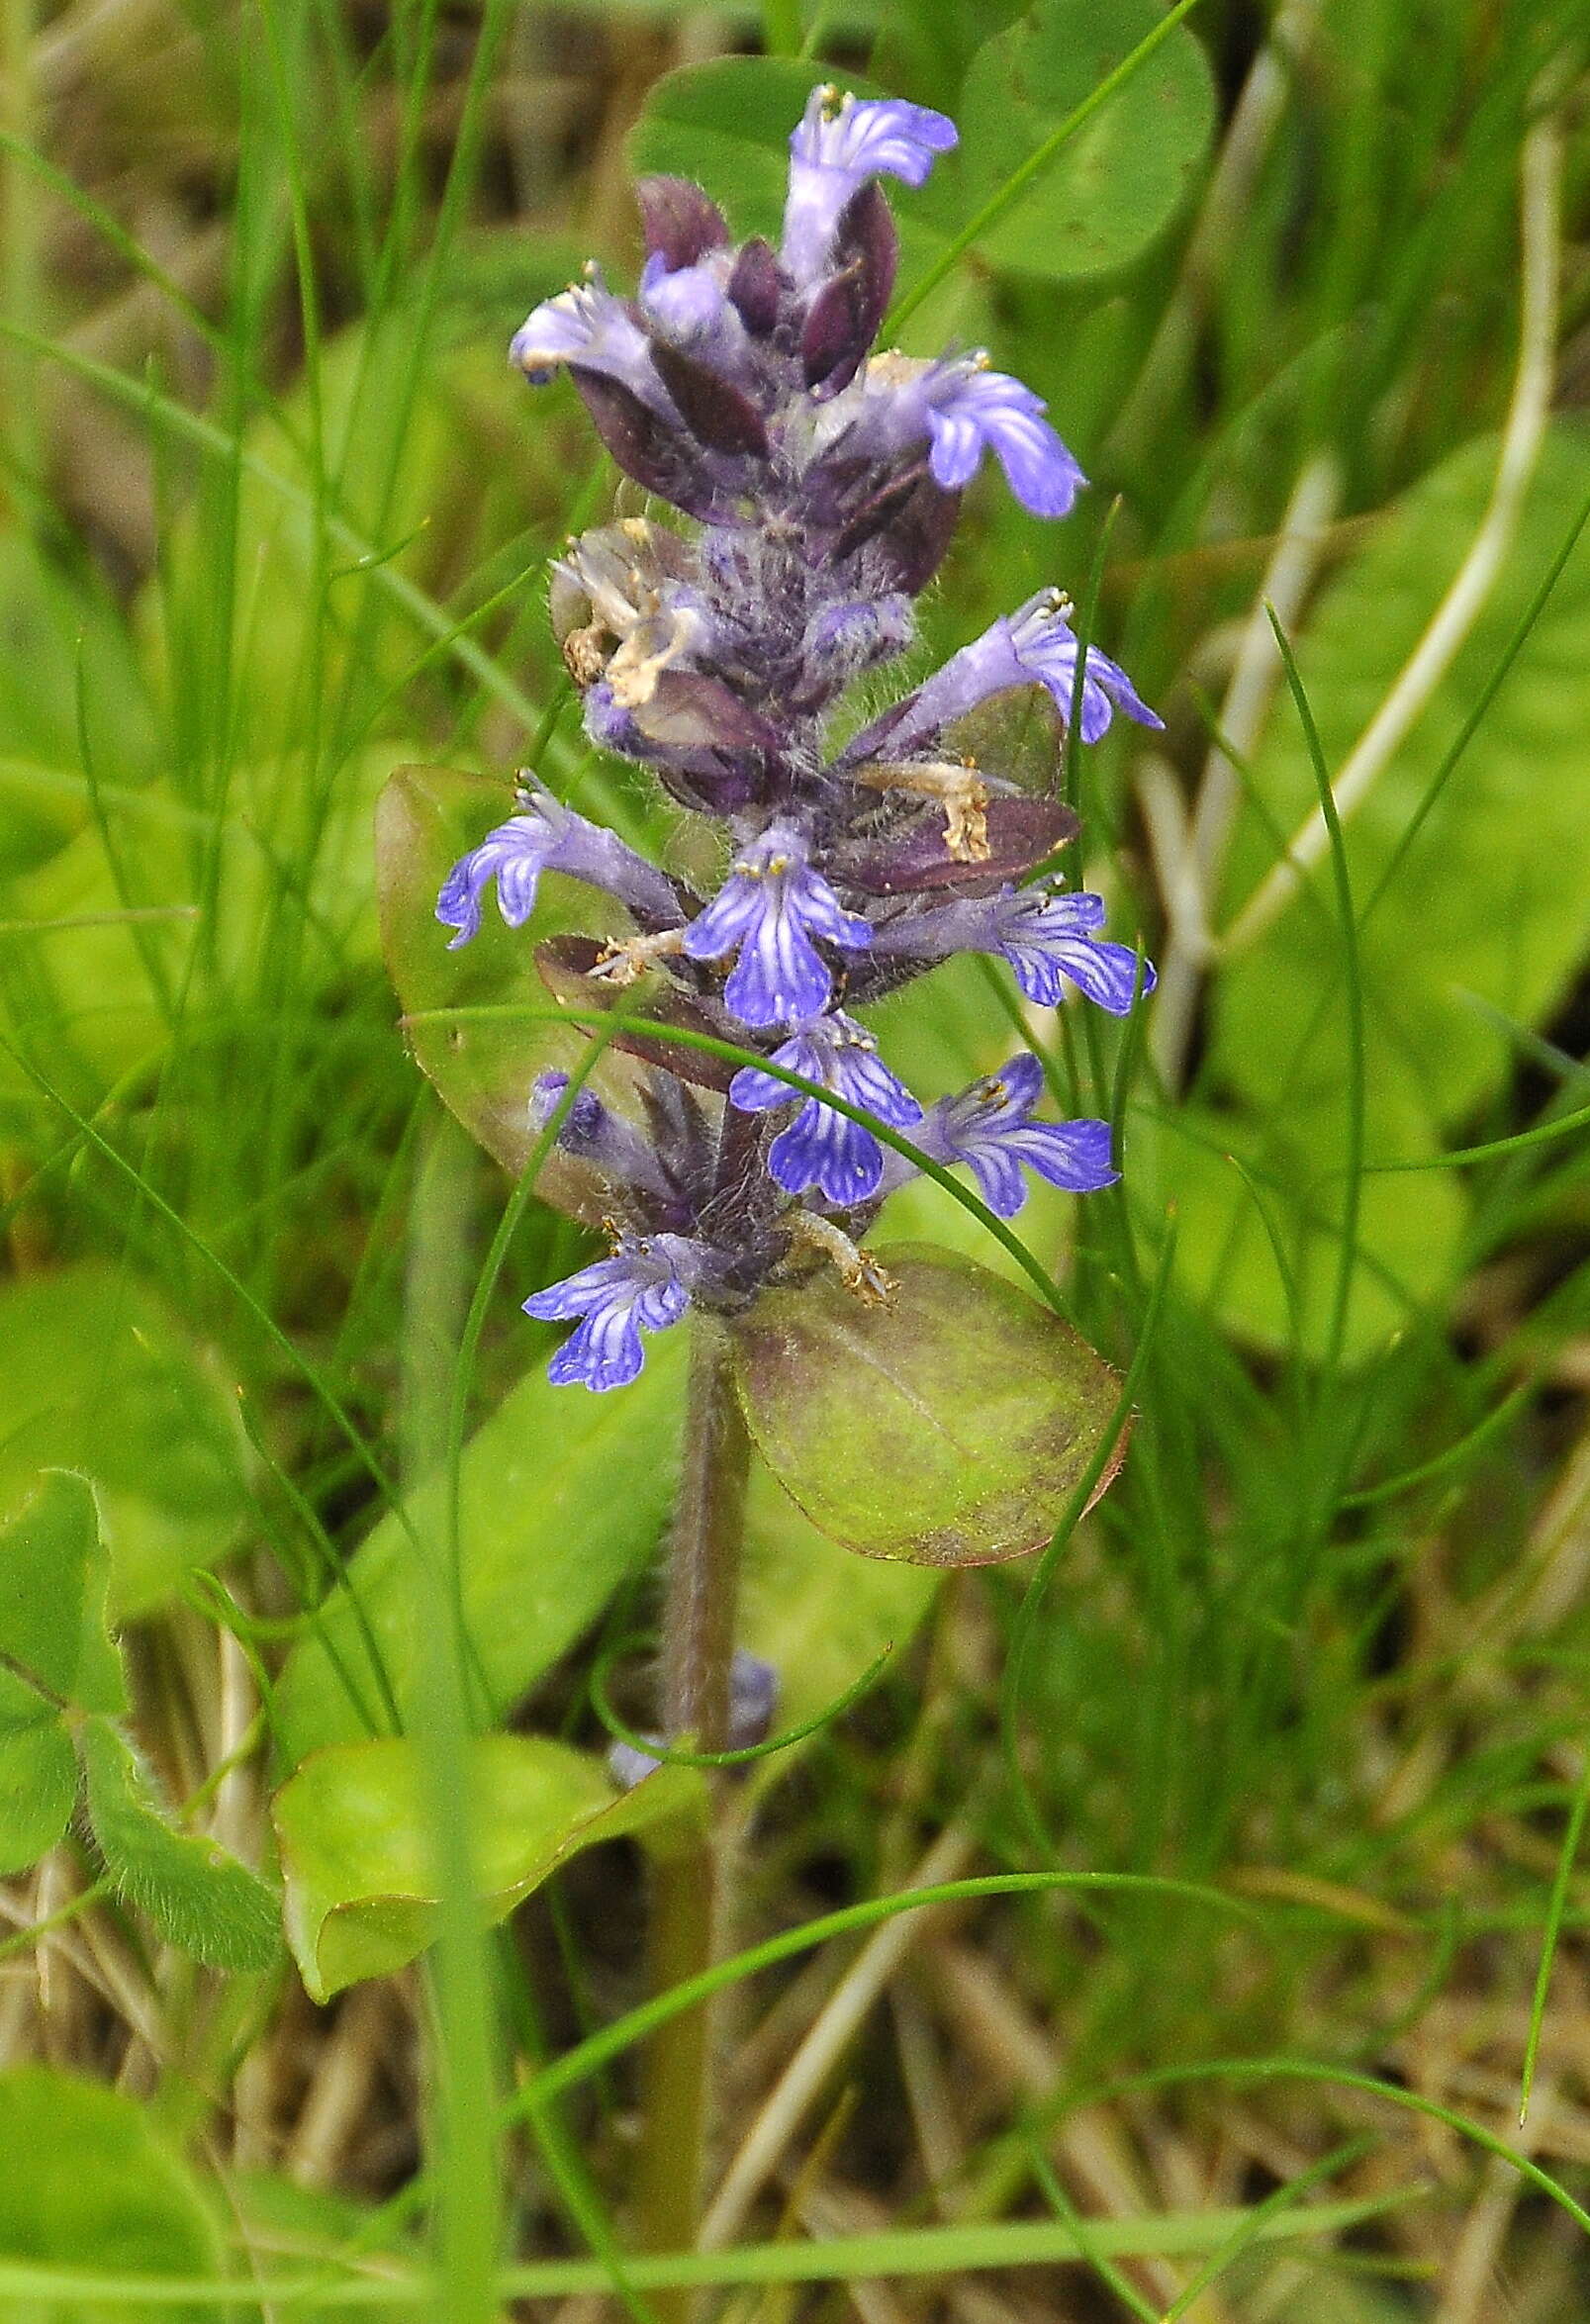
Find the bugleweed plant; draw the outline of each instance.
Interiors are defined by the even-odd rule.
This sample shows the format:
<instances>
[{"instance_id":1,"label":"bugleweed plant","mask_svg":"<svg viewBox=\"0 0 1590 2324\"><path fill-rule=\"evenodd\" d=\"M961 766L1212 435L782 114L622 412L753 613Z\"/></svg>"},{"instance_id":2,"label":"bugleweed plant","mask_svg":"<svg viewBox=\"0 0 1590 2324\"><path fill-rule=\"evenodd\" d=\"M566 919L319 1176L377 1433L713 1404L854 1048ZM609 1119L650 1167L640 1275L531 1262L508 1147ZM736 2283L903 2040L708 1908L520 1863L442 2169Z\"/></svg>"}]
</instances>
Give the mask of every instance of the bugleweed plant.
<instances>
[{"instance_id":1,"label":"bugleweed plant","mask_svg":"<svg viewBox=\"0 0 1590 2324\"><path fill-rule=\"evenodd\" d=\"M458 948L477 936L487 893L593 1035L612 995L612 1050L579 1077L547 1069L518 1100L561 1158L556 1200L609 1229L610 1253L523 1302L531 1317L577 1322L550 1363L551 1380L598 1393L624 1389L642 1370L645 1335L690 1322L694 1345L656 1681L662 1742L708 1755L761 1739L780 1675L733 1651L749 1444L823 1532L872 1554L948 1566L1013 1558L1047 1543L1079 1488L1107 1482L1124 1423L1113 1376L1061 1318L967 1259L925 1247L873 1255L864 1243L887 1196L922 1167L966 1165L997 1219L1022 1211L1028 1171L1078 1195L1115 1182L1107 1121L1040 1119L1044 1069L1032 1050L926 1108L890 1069L859 1011L960 952L1002 959L1028 1002L1054 1007L1070 987L1118 1017L1153 983L1152 968L1099 933L1105 904L1042 871L1077 830L1061 792L1065 729L1097 742L1116 710L1158 727L1120 666L1076 636L1069 599L1047 590L858 724L857 688L913 643L914 602L939 571L966 487L988 453L1033 514L1066 516L1083 478L1034 393L976 353L917 361L874 346L894 287L897 239L880 176L919 185L957 132L937 111L816 88L795 133L782 240L734 243L719 209L690 180L652 175L637 186L647 255L634 300L615 295L599 272L535 309L513 340L513 360L534 382L566 367L618 468L693 523L634 513L578 535L552 570L552 616L593 743L639 763L706 833L700 860L727 859L710 898L524 776L514 811L452 866L435 909ZM699 2015L655 2036L639 2202L654 2247L690 2243L701 2170L707 2047ZM709 1828L694 1848L661 1828L654 1952L667 1984L707 1967L721 1877ZM618 930L537 936L540 883L556 873L621 907ZM405 878L401 836L388 843L388 883Z\"/></svg>"},{"instance_id":2,"label":"bugleweed plant","mask_svg":"<svg viewBox=\"0 0 1590 2324\"><path fill-rule=\"evenodd\" d=\"M86 0L0 8L0 2321L395 2316L731 2324L1580 2324L1590 2309L1590 482L1585 0Z\"/></svg>"}]
</instances>

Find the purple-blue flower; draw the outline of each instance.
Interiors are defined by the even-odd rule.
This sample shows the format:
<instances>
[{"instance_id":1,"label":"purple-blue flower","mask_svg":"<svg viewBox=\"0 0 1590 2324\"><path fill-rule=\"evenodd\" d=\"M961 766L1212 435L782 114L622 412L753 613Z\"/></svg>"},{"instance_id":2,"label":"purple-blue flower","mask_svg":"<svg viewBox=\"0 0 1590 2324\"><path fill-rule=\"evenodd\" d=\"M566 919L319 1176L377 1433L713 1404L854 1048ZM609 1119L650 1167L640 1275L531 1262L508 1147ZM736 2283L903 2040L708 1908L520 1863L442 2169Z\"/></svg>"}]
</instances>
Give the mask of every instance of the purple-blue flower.
<instances>
[{"instance_id":1,"label":"purple-blue flower","mask_svg":"<svg viewBox=\"0 0 1590 2324\"><path fill-rule=\"evenodd\" d=\"M1040 684L1049 692L1064 721L1071 720L1078 642L1069 618L1070 603L1057 591L1037 593L1013 614L999 618L982 635L955 655L907 698L854 740L844 756L852 764L886 745L891 755L917 746L993 695L1026 685ZM1080 731L1083 742L1095 743L1109 727L1115 707L1140 724L1160 729L1164 722L1141 698L1120 666L1091 644L1087 650L1081 691Z\"/></svg>"},{"instance_id":2,"label":"purple-blue flower","mask_svg":"<svg viewBox=\"0 0 1590 2324\"><path fill-rule=\"evenodd\" d=\"M618 382L661 417L677 422L678 414L651 361L648 338L624 301L608 290L599 268L592 266L586 279L534 308L510 342L510 359L533 385L545 384L562 364L602 374Z\"/></svg>"},{"instance_id":3,"label":"purple-blue flower","mask_svg":"<svg viewBox=\"0 0 1590 2324\"><path fill-rule=\"evenodd\" d=\"M755 1027L778 1026L819 1016L830 999L833 978L811 940L815 936L848 951L866 950L873 938L868 920L845 910L828 882L810 867L806 842L794 824L774 823L743 850L714 900L687 927L683 947L696 960L713 960L738 947L738 960L723 988L726 1005L743 1023Z\"/></svg>"},{"instance_id":4,"label":"purple-blue flower","mask_svg":"<svg viewBox=\"0 0 1590 2324\"><path fill-rule=\"evenodd\" d=\"M994 899L993 943L980 949L997 950L1009 962L1023 995L1040 1006L1059 1006L1067 979L1109 1013L1124 1016L1132 1007L1135 994L1151 992L1157 979L1152 965L1142 961L1132 948L1096 936L1106 914L1101 896L1037 885L1007 890Z\"/></svg>"},{"instance_id":5,"label":"purple-blue flower","mask_svg":"<svg viewBox=\"0 0 1590 2324\"><path fill-rule=\"evenodd\" d=\"M734 1648L729 1669L729 1699L724 1740L729 1751L750 1750L767 1739L780 1693L779 1673L773 1664L742 1646ZM657 1756L623 1740L611 1744L607 1757L610 1775L621 1790L628 1791L663 1764ZM649 1738L661 1745L662 1737Z\"/></svg>"},{"instance_id":6,"label":"purple-blue flower","mask_svg":"<svg viewBox=\"0 0 1590 2324\"><path fill-rule=\"evenodd\" d=\"M495 880L500 912L509 927L521 926L533 910L542 872L560 872L606 890L661 926L672 926L683 917L673 886L666 877L608 830L582 817L544 791L524 793L519 810L454 865L441 887L434 916L456 931L447 949L459 949L479 932L484 891Z\"/></svg>"},{"instance_id":7,"label":"purple-blue flower","mask_svg":"<svg viewBox=\"0 0 1590 2324\"><path fill-rule=\"evenodd\" d=\"M833 402L818 423L820 455L843 471L858 460L887 466L918 457L925 446L931 479L946 492L958 492L971 482L984 454L990 452L1000 461L1012 493L1032 513L1052 519L1067 515L1085 480L1078 463L1045 417L1046 403L1018 379L990 368L982 351L935 360L912 358L891 350L874 355L852 385Z\"/></svg>"},{"instance_id":8,"label":"purple-blue flower","mask_svg":"<svg viewBox=\"0 0 1590 2324\"><path fill-rule=\"evenodd\" d=\"M641 1189L666 1202L674 1191L653 1145L638 1129L608 1107L592 1088L582 1087L576 1094L559 1129L557 1143L562 1150L587 1162L616 1184ZM543 1130L553 1117L571 1081L568 1072L547 1069L538 1075L532 1085L528 1111L533 1128Z\"/></svg>"},{"instance_id":9,"label":"purple-blue flower","mask_svg":"<svg viewBox=\"0 0 1590 2324\"><path fill-rule=\"evenodd\" d=\"M653 252L642 267L637 294L643 315L667 341L709 360L719 373L730 377L747 369L749 341L744 324L727 297L728 257L716 250L689 265L670 268L664 252Z\"/></svg>"},{"instance_id":10,"label":"purple-blue flower","mask_svg":"<svg viewBox=\"0 0 1590 2324\"><path fill-rule=\"evenodd\" d=\"M710 1254L693 1239L667 1233L646 1237L621 1237L613 1254L523 1301L524 1313L542 1320L582 1319L551 1360L547 1376L555 1384L580 1384L600 1393L629 1383L645 1362L640 1331L663 1331L683 1318Z\"/></svg>"},{"instance_id":11,"label":"purple-blue flower","mask_svg":"<svg viewBox=\"0 0 1590 2324\"><path fill-rule=\"evenodd\" d=\"M1111 1164L1109 1123L1085 1118L1064 1123L1038 1122L1030 1117L1043 1092L1043 1070L1037 1056L1023 1051L993 1074L930 1108L917 1139L923 1150L944 1163L968 1163L989 1208L1004 1219L1016 1216L1028 1197L1023 1165L1059 1187L1075 1192L1091 1192L1116 1181L1118 1173Z\"/></svg>"},{"instance_id":12,"label":"purple-blue flower","mask_svg":"<svg viewBox=\"0 0 1590 2324\"><path fill-rule=\"evenodd\" d=\"M999 461L1013 495L1032 514L1055 519L1068 514L1085 479L1077 462L1045 418L1045 402L1014 377L990 369L985 353L933 363L903 395L919 399L930 438L929 469L938 485L958 491L971 481L985 451L991 451Z\"/></svg>"},{"instance_id":13,"label":"purple-blue flower","mask_svg":"<svg viewBox=\"0 0 1590 2324\"><path fill-rule=\"evenodd\" d=\"M959 142L955 126L945 115L901 100L859 100L824 86L813 89L801 121L791 137L791 164L781 254L785 267L797 283L809 283L820 273L839 219L851 199L871 176L889 175L915 188L924 183L936 159Z\"/></svg>"},{"instance_id":14,"label":"purple-blue flower","mask_svg":"<svg viewBox=\"0 0 1590 2324\"><path fill-rule=\"evenodd\" d=\"M1106 914L1103 899L1095 894L1069 891L1040 882L1022 888L1007 884L988 897L958 899L923 913L891 920L875 932L875 950L881 957L938 961L968 950L1003 955L1028 1000L1044 1006L1059 1005L1067 978L1111 1014L1128 1014L1135 996L1153 991L1157 976L1151 963L1140 960L1135 950L1097 936Z\"/></svg>"},{"instance_id":15,"label":"purple-blue flower","mask_svg":"<svg viewBox=\"0 0 1590 2324\"><path fill-rule=\"evenodd\" d=\"M768 1156L771 1175L791 1194L814 1187L835 1206L846 1207L868 1200L877 1192L884 1170L884 1150L872 1131L816 1098L805 1098L772 1073L749 1067L736 1073L728 1091L731 1104L743 1112L760 1112L796 1101L800 1111L773 1143ZM896 1129L910 1127L922 1119L921 1107L879 1058L874 1040L865 1028L839 1010L799 1028L774 1052L771 1062L817 1083Z\"/></svg>"}]
</instances>

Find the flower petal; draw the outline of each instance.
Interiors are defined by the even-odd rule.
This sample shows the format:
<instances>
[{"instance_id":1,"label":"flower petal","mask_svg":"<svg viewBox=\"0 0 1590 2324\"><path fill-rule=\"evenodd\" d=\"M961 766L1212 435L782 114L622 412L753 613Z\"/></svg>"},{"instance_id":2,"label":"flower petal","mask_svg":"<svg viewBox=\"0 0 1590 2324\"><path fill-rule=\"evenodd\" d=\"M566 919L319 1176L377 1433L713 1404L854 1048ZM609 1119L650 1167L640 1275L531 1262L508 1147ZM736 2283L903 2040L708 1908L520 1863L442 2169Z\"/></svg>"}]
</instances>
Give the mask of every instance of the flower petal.
<instances>
[{"instance_id":1,"label":"flower petal","mask_svg":"<svg viewBox=\"0 0 1590 2324\"><path fill-rule=\"evenodd\" d=\"M770 1172L787 1191L797 1194L813 1186L831 1202L844 1208L868 1200L876 1191L883 1174L884 1150L870 1131L818 1100L807 1100L792 1125L775 1140L769 1155Z\"/></svg>"}]
</instances>

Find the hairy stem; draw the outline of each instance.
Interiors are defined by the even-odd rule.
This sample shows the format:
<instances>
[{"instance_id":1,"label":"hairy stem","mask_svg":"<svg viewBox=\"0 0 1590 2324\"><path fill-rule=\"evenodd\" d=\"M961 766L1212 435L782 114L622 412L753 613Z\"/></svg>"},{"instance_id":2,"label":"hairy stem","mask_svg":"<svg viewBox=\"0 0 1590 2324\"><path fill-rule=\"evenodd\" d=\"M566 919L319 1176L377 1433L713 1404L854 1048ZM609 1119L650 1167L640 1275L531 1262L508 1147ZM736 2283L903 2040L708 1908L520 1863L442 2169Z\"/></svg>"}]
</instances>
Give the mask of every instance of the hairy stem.
<instances>
[{"instance_id":1,"label":"hairy stem","mask_svg":"<svg viewBox=\"0 0 1590 2324\"><path fill-rule=\"evenodd\" d=\"M725 1748L736 1601L749 1448L730 1379L727 1344L720 1327L703 1317L696 1322L680 1489L669 1566L662 1654L663 1715L666 1736L707 1751ZM643 2078L643 2131L637 2178L638 2212L646 2248L673 2252L693 2247L698 2227L710 2099L710 2030L705 2006L681 2014L657 2031L645 2056ZM656 1860L650 1945L651 1990L660 1994L710 1966L721 1899L714 1817L698 1837ZM671 2324L685 2324L692 2294L681 2288L659 2296L657 2310Z\"/></svg>"}]
</instances>

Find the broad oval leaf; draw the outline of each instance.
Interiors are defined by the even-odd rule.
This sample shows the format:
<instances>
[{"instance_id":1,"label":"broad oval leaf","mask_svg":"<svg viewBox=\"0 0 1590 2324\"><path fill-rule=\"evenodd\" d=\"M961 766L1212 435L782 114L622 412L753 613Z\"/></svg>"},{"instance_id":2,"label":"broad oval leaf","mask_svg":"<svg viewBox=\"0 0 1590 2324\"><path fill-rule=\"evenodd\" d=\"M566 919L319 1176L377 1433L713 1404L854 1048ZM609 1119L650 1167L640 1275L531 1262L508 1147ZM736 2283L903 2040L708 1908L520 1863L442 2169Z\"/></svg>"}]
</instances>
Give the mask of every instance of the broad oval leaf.
<instances>
[{"instance_id":1,"label":"broad oval leaf","mask_svg":"<svg viewBox=\"0 0 1590 2324\"><path fill-rule=\"evenodd\" d=\"M422 1763L416 1745L394 1737L317 1752L276 1796L273 1811L286 1884L287 1936L309 1994L321 2002L352 1983L393 1972L424 1951L435 1934L437 1896ZM648 1832L702 1814L707 1791L698 1770L663 1767L625 1794L617 1793L599 1759L546 1738L495 1733L472 1744L472 1844L484 1916L499 1920L572 1855L603 1840Z\"/></svg>"},{"instance_id":2,"label":"broad oval leaf","mask_svg":"<svg viewBox=\"0 0 1590 2324\"><path fill-rule=\"evenodd\" d=\"M733 1327L739 1391L753 1439L774 1474L808 1518L832 1538L867 1555L934 1566L983 1564L1020 1556L1047 1541L1103 1442L1119 1394L1119 1377L1065 1322L993 1273L951 1253L907 1245L877 1255L895 1285L887 1301L866 1305L828 1273L767 1291ZM1125 1453L1125 1429L1110 1451L1097 1490L1108 1484Z\"/></svg>"},{"instance_id":3,"label":"broad oval leaf","mask_svg":"<svg viewBox=\"0 0 1590 2324\"><path fill-rule=\"evenodd\" d=\"M1590 487L1590 432L1565 420L1548 430L1510 551L1466 638L1410 733L1344 826L1365 995L1366 1161L1428 1160L1428 1172L1365 1178L1346 1353L1363 1357L1449 1289L1461 1259L1467 1194L1458 1172L1441 1168L1441 1153L1512 1070L1515 1051L1490 1011L1527 1026L1546 1025L1585 960L1590 919L1590 765L1583 746L1582 671L1590 654L1590 558L1583 540L1374 910L1363 917L1451 745L1496 668ZM1229 1327L1258 1343L1286 1346L1297 1321L1306 1349L1323 1345L1333 1293L1345 1181L1349 1044L1340 927L1323 868L1254 944L1224 961L1212 988L1204 1076L1223 1106L1165 1129L1147 1115L1133 1125L1132 1199L1179 1207L1178 1271ZM1419 640L1472 541L1494 482L1497 442L1471 441L1408 491L1321 594L1297 645L1298 665L1329 767L1338 772ZM1275 861L1275 829L1289 835L1316 810L1317 793L1305 737L1283 688L1249 772L1257 808L1245 810L1234 836L1224 915L1233 918ZM1222 1153L1244 1158L1283 1244L1301 1311L1294 1320L1257 1199Z\"/></svg>"},{"instance_id":4,"label":"broad oval leaf","mask_svg":"<svg viewBox=\"0 0 1590 2324\"><path fill-rule=\"evenodd\" d=\"M1582 537L1516 662L1362 930L1360 949L1368 1012L1370 1106L1389 1079L1438 1127L1462 1122L1512 1068L1512 1050L1468 995L1525 1024L1541 1025L1564 996L1590 949L1590 759L1584 747L1584 669L1590 658L1590 546ZM1499 446L1489 437L1468 443L1411 489L1322 594L1296 649L1299 668L1329 768L1339 770L1425 630L1474 537L1493 485ZM1362 915L1444 759L1500 660L1590 487L1590 428L1563 421L1548 431L1508 557L1462 645L1414 727L1343 829L1357 911ZM1340 931L1331 908L1297 897L1260 940L1221 969L1212 1031L1211 1078L1266 1109L1345 1084L1344 1012L1332 1008L1294 1074L1292 1060L1326 993L1341 994ZM1305 739L1284 689L1252 763L1251 781L1262 809L1246 811L1235 835L1226 906L1232 914L1274 861L1273 827L1290 835L1318 803ZM1377 1141L1371 1160L1398 1149Z\"/></svg>"},{"instance_id":5,"label":"broad oval leaf","mask_svg":"<svg viewBox=\"0 0 1590 2324\"><path fill-rule=\"evenodd\" d=\"M619 1396L598 1396L550 1384L540 1366L514 1388L469 1441L461 1465L458 1545L463 1617L473 1660L496 1713L506 1712L593 1622L624 1577L656 1548L672 1503L687 1334L656 1335L642 1374ZM274 1721L279 1750L290 1765L325 1745L366 1738L386 1724L377 1656L401 1715L408 1716L421 1662L420 1620L424 1594L413 1542L398 1517L387 1514L351 1559L346 1582L329 1597L285 1666L275 1693ZM411 1523L431 1556L445 1555L448 1521L446 1480L439 1475L422 1484L407 1504Z\"/></svg>"},{"instance_id":6,"label":"broad oval leaf","mask_svg":"<svg viewBox=\"0 0 1590 2324\"><path fill-rule=\"evenodd\" d=\"M234 1971L264 1970L277 1958L281 1939L277 1901L262 1881L211 1838L179 1833L168 1821L145 1767L124 1733L111 1720L94 1716L82 1721L77 1738L84 1768L88 1821L107 1869L121 1895L146 1914L164 1940L198 1960Z\"/></svg>"},{"instance_id":7,"label":"broad oval leaf","mask_svg":"<svg viewBox=\"0 0 1590 2324\"><path fill-rule=\"evenodd\" d=\"M1201 45L1179 26L1063 146L1019 201L979 246L999 267L1070 281L1120 267L1134 259L1166 227L1186 195L1208 146L1215 116L1213 80ZM1029 15L985 43L972 61L958 108L970 207L975 210L995 195L1056 128L1164 21L1158 0L1043 0Z\"/></svg>"},{"instance_id":8,"label":"broad oval leaf","mask_svg":"<svg viewBox=\"0 0 1590 2324\"><path fill-rule=\"evenodd\" d=\"M7 2303L10 2314L57 2324L108 2324L112 2317L135 2314L155 2324L198 2324L203 2310L146 2298L140 2278L211 2278L221 2271L222 2252L215 2221L188 2171L157 2135L148 2103L132 2095L47 2067L29 2065L0 2074L0 2263L78 2271L103 2284L107 2278L126 2278L128 2302L92 2298Z\"/></svg>"}]
</instances>

